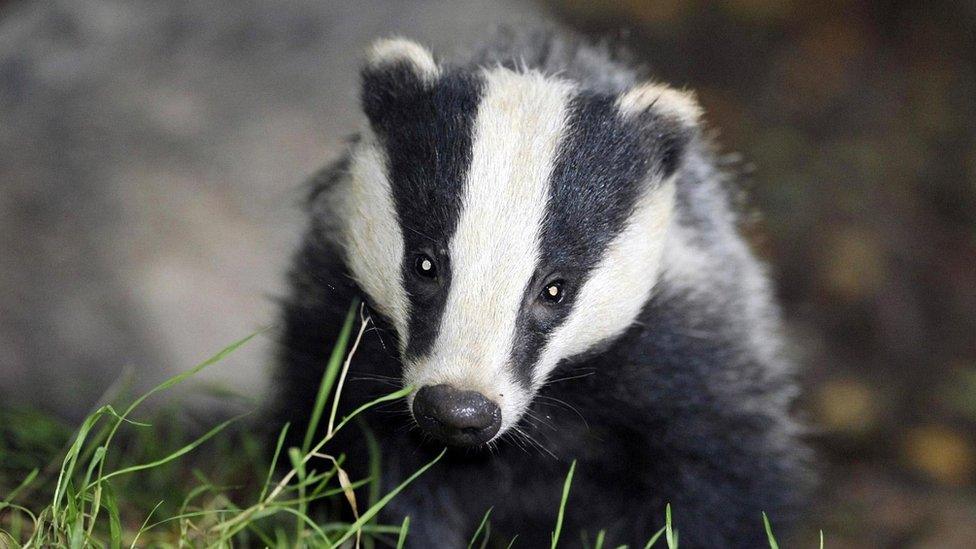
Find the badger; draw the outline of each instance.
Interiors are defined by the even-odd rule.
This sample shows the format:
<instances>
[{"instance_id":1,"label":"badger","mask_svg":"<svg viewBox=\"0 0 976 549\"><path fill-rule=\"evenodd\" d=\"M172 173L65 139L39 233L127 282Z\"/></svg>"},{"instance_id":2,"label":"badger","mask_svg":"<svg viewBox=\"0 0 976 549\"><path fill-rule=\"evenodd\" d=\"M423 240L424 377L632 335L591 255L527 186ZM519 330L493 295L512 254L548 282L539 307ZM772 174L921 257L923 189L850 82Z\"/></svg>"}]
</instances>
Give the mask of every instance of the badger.
<instances>
[{"instance_id":1,"label":"badger","mask_svg":"<svg viewBox=\"0 0 976 549\"><path fill-rule=\"evenodd\" d=\"M409 544L414 547L464 547L490 507L491 540L537 548L549 543L569 463L578 461L564 516L563 540L569 547L604 530L606 543L642 546L661 525L668 503L683 547L757 547L764 543L763 511L782 529L797 517L808 482L807 451L791 411L796 392L791 363L783 350L781 321L763 268L740 235L731 182L703 128L702 110L692 93L654 82L613 48L556 33L513 35L452 62L436 59L426 47L404 38L380 39L369 49L361 73L361 106L366 120L342 157L314 178L307 205L309 226L290 270L290 292L283 304L278 411L297 434L304 430L327 359L352 302L360 299L371 326L357 349L340 403L348 410L400 387L412 387L405 405L367 412L366 423L380 446L383 488L392 489L447 447L446 457L393 499L381 515L393 525L410 516ZM333 443L347 455L346 468L365 477L366 436L350 428Z\"/></svg>"}]
</instances>

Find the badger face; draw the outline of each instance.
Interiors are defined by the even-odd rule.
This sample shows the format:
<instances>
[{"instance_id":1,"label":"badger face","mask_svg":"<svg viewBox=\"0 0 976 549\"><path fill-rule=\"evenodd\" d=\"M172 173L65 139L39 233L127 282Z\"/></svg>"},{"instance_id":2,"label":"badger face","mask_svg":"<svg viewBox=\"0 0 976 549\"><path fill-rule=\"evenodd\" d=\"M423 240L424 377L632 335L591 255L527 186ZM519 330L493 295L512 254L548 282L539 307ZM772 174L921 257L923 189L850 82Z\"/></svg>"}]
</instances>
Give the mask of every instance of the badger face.
<instances>
[{"instance_id":1,"label":"badger face","mask_svg":"<svg viewBox=\"0 0 976 549\"><path fill-rule=\"evenodd\" d=\"M496 67L472 71L441 68L426 49L406 40L384 40L373 46L363 73L362 103L369 124L352 153L348 176L332 194L348 267L373 308L387 318L398 334L403 383L416 388L408 399L415 420L426 432L451 445L479 446L514 428L556 365L620 335L633 323L650 296L658 276L663 243L672 211L675 171L700 114L694 100L681 92L648 83L620 95L591 93L571 82L533 72Z\"/></svg>"}]
</instances>

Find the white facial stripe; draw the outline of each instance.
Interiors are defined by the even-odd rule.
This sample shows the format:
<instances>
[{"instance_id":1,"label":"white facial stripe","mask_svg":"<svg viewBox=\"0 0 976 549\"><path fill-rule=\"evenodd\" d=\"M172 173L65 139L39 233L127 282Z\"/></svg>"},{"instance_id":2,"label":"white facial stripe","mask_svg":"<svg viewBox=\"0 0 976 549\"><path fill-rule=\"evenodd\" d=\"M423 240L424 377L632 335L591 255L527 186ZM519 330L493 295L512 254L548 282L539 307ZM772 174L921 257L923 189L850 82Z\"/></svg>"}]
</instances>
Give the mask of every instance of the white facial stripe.
<instances>
[{"instance_id":1,"label":"white facial stripe","mask_svg":"<svg viewBox=\"0 0 976 549\"><path fill-rule=\"evenodd\" d=\"M354 278L367 295L371 296L375 307L391 320L400 337L401 352L408 336L408 302L403 283L401 267L404 253L404 240L399 224L386 167L385 154L367 129L361 144L354 149L349 169L352 176L342 182L347 188L332 194L336 197L335 212L341 212L341 232L350 270Z\"/></svg>"},{"instance_id":2,"label":"white facial stripe","mask_svg":"<svg viewBox=\"0 0 976 549\"><path fill-rule=\"evenodd\" d=\"M674 181L672 179L644 193L637 204L623 231L611 242L600 262L590 274L575 300L572 312L551 335L533 371L533 386L539 388L560 360L579 354L608 339L620 334L632 324L649 298L658 277L665 238L670 222L674 199Z\"/></svg>"},{"instance_id":3,"label":"white facial stripe","mask_svg":"<svg viewBox=\"0 0 976 549\"><path fill-rule=\"evenodd\" d=\"M438 336L430 355L406 366L405 382L417 387L445 382L462 389L479 391L499 404L502 412L502 434L520 418L531 397L517 382L510 363L516 322L525 290L539 261L539 231L545 212L552 169L568 115L568 105L574 90L573 85L534 73L521 74L500 68L484 71L485 88L474 126L472 160L463 196L463 208L450 247L452 280Z\"/></svg>"}]
</instances>

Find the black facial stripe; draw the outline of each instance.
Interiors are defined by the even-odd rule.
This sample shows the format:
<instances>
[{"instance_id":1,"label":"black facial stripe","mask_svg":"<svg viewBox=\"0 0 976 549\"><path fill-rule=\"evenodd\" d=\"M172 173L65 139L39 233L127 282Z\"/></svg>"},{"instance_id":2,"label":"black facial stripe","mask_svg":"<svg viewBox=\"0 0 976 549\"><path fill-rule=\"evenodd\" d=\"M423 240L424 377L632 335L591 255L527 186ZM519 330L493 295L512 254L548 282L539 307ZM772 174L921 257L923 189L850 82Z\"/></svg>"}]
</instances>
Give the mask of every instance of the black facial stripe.
<instances>
[{"instance_id":1,"label":"black facial stripe","mask_svg":"<svg viewBox=\"0 0 976 549\"><path fill-rule=\"evenodd\" d=\"M660 158L641 119L626 119L620 115L612 95L582 93L573 100L568 124L552 173L546 214L541 231L538 276L526 288L513 355L520 379L526 385L531 378L531 372L548 337L569 316L579 289L588 274L600 261L608 245L622 230L645 186L649 170ZM539 290L548 280L551 273L567 280L563 303L542 315L531 315L525 308L534 306Z\"/></svg>"},{"instance_id":2,"label":"black facial stripe","mask_svg":"<svg viewBox=\"0 0 976 549\"><path fill-rule=\"evenodd\" d=\"M566 137L560 148L551 178L547 212L541 232L541 265L577 270L571 274L584 275L598 263L606 246L619 234L641 194L652 160L643 132L634 121L624 119L619 115L614 96L583 94L574 99Z\"/></svg>"},{"instance_id":3,"label":"black facial stripe","mask_svg":"<svg viewBox=\"0 0 976 549\"><path fill-rule=\"evenodd\" d=\"M394 202L404 238L405 255L401 270L409 302L409 336L406 346L407 356L417 356L429 351L435 340L444 308L451 277L451 269L446 253L448 243L456 228L462 205L462 193L472 154L472 129L481 93L482 82L474 75L455 72L446 74L435 82L423 82L402 65L364 74L363 104L373 128L385 147ZM440 289L416 280L414 255L419 252L427 253L436 260Z\"/></svg>"}]
</instances>

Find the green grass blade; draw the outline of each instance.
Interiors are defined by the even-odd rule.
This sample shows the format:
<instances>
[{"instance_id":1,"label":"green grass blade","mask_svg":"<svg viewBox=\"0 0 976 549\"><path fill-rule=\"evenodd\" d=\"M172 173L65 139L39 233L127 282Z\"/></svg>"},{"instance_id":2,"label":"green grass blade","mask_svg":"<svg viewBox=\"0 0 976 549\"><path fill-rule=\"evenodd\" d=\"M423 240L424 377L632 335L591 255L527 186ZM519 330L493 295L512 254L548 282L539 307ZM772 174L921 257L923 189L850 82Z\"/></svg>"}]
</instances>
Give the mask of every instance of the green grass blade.
<instances>
[{"instance_id":1,"label":"green grass blade","mask_svg":"<svg viewBox=\"0 0 976 549\"><path fill-rule=\"evenodd\" d=\"M166 456L148 463L126 467L112 472L103 476L92 483L93 485L115 477L143 470L154 468L174 460L192 451L234 422L249 414L242 414L223 422L189 444Z\"/></svg>"},{"instance_id":2,"label":"green grass blade","mask_svg":"<svg viewBox=\"0 0 976 549\"><path fill-rule=\"evenodd\" d=\"M279 500L278 503L284 505L300 504L303 502L307 504L320 499L332 497L345 494L347 489L342 486L326 490L320 486L311 494L309 494L302 499L301 497L288 500ZM348 487L353 490L357 490L368 483L371 480L367 478L351 482Z\"/></svg>"},{"instance_id":3,"label":"green grass blade","mask_svg":"<svg viewBox=\"0 0 976 549\"><path fill-rule=\"evenodd\" d=\"M409 530L410 520L409 516L406 516L404 519L399 531L397 543L397 549L403 549L406 541Z\"/></svg>"},{"instance_id":4,"label":"green grass blade","mask_svg":"<svg viewBox=\"0 0 976 549\"><path fill-rule=\"evenodd\" d=\"M298 510L287 507L282 506L274 508L279 511L295 515L299 521L303 522L313 529L325 546L331 548L338 544L331 543L326 534L317 523L305 514L300 513Z\"/></svg>"},{"instance_id":5,"label":"green grass blade","mask_svg":"<svg viewBox=\"0 0 976 549\"><path fill-rule=\"evenodd\" d=\"M649 549L653 547L661 537L661 536L665 534L666 528L667 527L663 527L657 531L648 541L645 545L643 549Z\"/></svg>"},{"instance_id":6,"label":"green grass blade","mask_svg":"<svg viewBox=\"0 0 976 549\"><path fill-rule=\"evenodd\" d=\"M399 534L402 526L384 525L367 525L362 526L362 532L370 534ZM349 523L345 522L333 522L331 523L320 524L321 529L327 533L332 532L345 532L349 527Z\"/></svg>"},{"instance_id":7,"label":"green grass blade","mask_svg":"<svg viewBox=\"0 0 976 549\"><path fill-rule=\"evenodd\" d=\"M262 490L258 499L260 501L264 499L270 486L272 480L276 469L278 460L291 423L286 423L283 427L277 441L266 479L263 485Z\"/></svg>"},{"instance_id":8,"label":"green grass blade","mask_svg":"<svg viewBox=\"0 0 976 549\"><path fill-rule=\"evenodd\" d=\"M819 545L819 549L824 549L824 537L823 530L819 530L819 541L820 541Z\"/></svg>"},{"instance_id":9,"label":"green grass blade","mask_svg":"<svg viewBox=\"0 0 976 549\"><path fill-rule=\"evenodd\" d=\"M518 535L516 534L509 543L506 548L507 549L511 549L514 545L517 539L518 539Z\"/></svg>"},{"instance_id":10,"label":"green grass blade","mask_svg":"<svg viewBox=\"0 0 976 549\"><path fill-rule=\"evenodd\" d=\"M770 548L771 549L780 549L777 542L772 531L771 525L767 515L764 511L762 514L765 531L766 532Z\"/></svg>"},{"instance_id":11,"label":"green grass blade","mask_svg":"<svg viewBox=\"0 0 976 549\"><path fill-rule=\"evenodd\" d=\"M600 530L597 535L594 546L594 549L603 549L603 545L605 541L606 530Z\"/></svg>"},{"instance_id":12,"label":"green grass blade","mask_svg":"<svg viewBox=\"0 0 976 549\"><path fill-rule=\"evenodd\" d=\"M374 434L364 420L359 422L365 439L368 453L368 466L370 481L368 492L368 504L373 505L380 498L382 482L382 456L379 444Z\"/></svg>"},{"instance_id":13,"label":"green grass blade","mask_svg":"<svg viewBox=\"0 0 976 549\"><path fill-rule=\"evenodd\" d=\"M96 450L88 467L81 486L85 487L83 491L84 492L91 487L90 481L96 467L98 467L105 458L106 450L105 446L99 446Z\"/></svg>"},{"instance_id":14,"label":"green grass blade","mask_svg":"<svg viewBox=\"0 0 976 549\"><path fill-rule=\"evenodd\" d=\"M551 545L551 549L555 549L557 547L558 541L561 531L564 518L565 510L576 465L576 459L572 463L564 483L555 530L552 534Z\"/></svg>"},{"instance_id":15,"label":"green grass blade","mask_svg":"<svg viewBox=\"0 0 976 549\"><path fill-rule=\"evenodd\" d=\"M336 428L335 433L340 430L350 421L365 410L382 403L403 398L410 394L413 390L413 386L407 386L400 390L376 399L355 409L351 414L343 419Z\"/></svg>"},{"instance_id":16,"label":"green grass blade","mask_svg":"<svg viewBox=\"0 0 976 549\"><path fill-rule=\"evenodd\" d=\"M39 534L40 522L38 517L28 509L19 505L10 503L6 507L11 511L21 513L29 517L32 523L32 535L23 546L27 546L30 545L30 540ZM19 542L20 537L19 518L17 523L11 518L16 527L11 529L13 530L8 533L1 529L0 530L0 534L7 534L13 539L18 541L18 545L13 545L13 547L20 547Z\"/></svg>"},{"instance_id":17,"label":"green grass blade","mask_svg":"<svg viewBox=\"0 0 976 549\"><path fill-rule=\"evenodd\" d=\"M361 416L357 422L361 429L366 442L369 474L369 483L367 491L367 505L371 506L376 503L381 496L382 484L382 456L380 446L374 434L366 422ZM364 540L364 549L374 549L375 545L373 538L369 537Z\"/></svg>"},{"instance_id":18,"label":"green grass blade","mask_svg":"<svg viewBox=\"0 0 976 549\"><path fill-rule=\"evenodd\" d=\"M83 488L79 496L82 498L79 504L82 514L84 514L85 497L90 487L89 482L94 471L98 467L100 467L105 457L106 449L104 446L98 446L88 467L84 478L81 484ZM89 513L90 517L88 532L89 537L94 527L96 518L100 510L101 490L97 488L91 498L91 505Z\"/></svg>"},{"instance_id":19,"label":"green grass blade","mask_svg":"<svg viewBox=\"0 0 976 549\"><path fill-rule=\"evenodd\" d=\"M202 474L195 470L194 475L202 484L195 487L188 492L179 508L178 514L185 513L191 501L192 501L203 493L210 491L217 492L217 488L203 478Z\"/></svg>"},{"instance_id":20,"label":"green grass blade","mask_svg":"<svg viewBox=\"0 0 976 549\"><path fill-rule=\"evenodd\" d=\"M340 545L354 535L356 531L369 521L374 516L392 499L417 478L442 459L448 449L445 448L431 461L414 473L403 482L383 497L375 504L365 511L350 527L348 531L335 542L335 545Z\"/></svg>"},{"instance_id":21,"label":"green grass blade","mask_svg":"<svg viewBox=\"0 0 976 549\"><path fill-rule=\"evenodd\" d=\"M22 491L35 480L40 470L36 468L30 472L20 484L10 492L8 494L0 503L0 511L12 503L17 496Z\"/></svg>"},{"instance_id":22,"label":"green grass blade","mask_svg":"<svg viewBox=\"0 0 976 549\"><path fill-rule=\"evenodd\" d=\"M344 385L350 368L352 359L357 350L368 324L366 318L362 316L362 307L360 307L360 314L361 318L358 332L346 356L340 371L337 383L334 390L334 396L327 426L327 432L332 434L335 424L335 419ZM353 305L357 305L359 300L353 299Z\"/></svg>"},{"instance_id":23,"label":"green grass blade","mask_svg":"<svg viewBox=\"0 0 976 549\"><path fill-rule=\"evenodd\" d=\"M170 388L181 383L187 379L194 376L207 367L219 362L253 339L268 329L264 328L230 344L218 352L197 365L166 380L138 398L130 405L120 417L120 421L126 419L134 409L151 396L159 392Z\"/></svg>"},{"instance_id":24,"label":"green grass blade","mask_svg":"<svg viewBox=\"0 0 976 549\"><path fill-rule=\"evenodd\" d=\"M162 500L157 503L149 513L143 522L140 528L136 533L132 542L130 549L135 549L139 538L146 529L146 527L149 521L158 508L162 505L163 501Z\"/></svg>"},{"instance_id":25,"label":"green grass blade","mask_svg":"<svg viewBox=\"0 0 976 549\"><path fill-rule=\"evenodd\" d=\"M122 545L122 527L118 503L113 490L108 482L103 485L104 499L104 506L108 513L109 519L109 547L112 549L120 549Z\"/></svg>"},{"instance_id":26,"label":"green grass blade","mask_svg":"<svg viewBox=\"0 0 976 549\"><path fill-rule=\"evenodd\" d=\"M149 531L161 525L187 518L193 518L209 516L222 513L226 513L227 509L212 509L208 510L203 510L179 513L175 515L157 521L150 524L144 528L144 531Z\"/></svg>"},{"instance_id":27,"label":"green grass blade","mask_svg":"<svg viewBox=\"0 0 976 549\"><path fill-rule=\"evenodd\" d=\"M484 528L493 509L493 507L489 507L489 508L484 515L476 531L469 542L467 548L471 549Z\"/></svg>"},{"instance_id":28,"label":"green grass blade","mask_svg":"<svg viewBox=\"0 0 976 549\"><path fill-rule=\"evenodd\" d=\"M62 501L65 497L81 452L90 431L110 407L104 405L87 417L79 428L70 447L66 453L60 469L51 506L52 524L52 530L59 531L60 522L64 515L61 506ZM68 506L73 506L74 502L69 502Z\"/></svg>"},{"instance_id":29,"label":"green grass blade","mask_svg":"<svg viewBox=\"0 0 976 549\"><path fill-rule=\"evenodd\" d=\"M485 534L482 539L479 549L486 549L490 539L491 531L491 524L492 523L488 522L485 529Z\"/></svg>"},{"instance_id":30,"label":"green grass blade","mask_svg":"<svg viewBox=\"0 0 976 549\"><path fill-rule=\"evenodd\" d=\"M72 549L81 549L84 541L84 528L83 519L84 515L79 513L72 522L69 532L69 538L70 542L69 547Z\"/></svg>"},{"instance_id":31,"label":"green grass blade","mask_svg":"<svg viewBox=\"0 0 976 549\"><path fill-rule=\"evenodd\" d=\"M678 541L677 530L672 527L672 516L670 502L666 506L666 511L665 538L669 549L677 549L678 545Z\"/></svg>"},{"instance_id":32,"label":"green grass blade","mask_svg":"<svg viewBox=\"0 0 976 549\"><path fill-rule=\"evenodd\" d=\"M326 403L334 385L339 372L340 367L345 356L355 317L355 313L359 303L359 299L354 299L347 314L337 340L333 347L328 361L324 370L323 374L302 445L302 453L306 454L309 450L322 417Z\"/></svg>"},{"instance_id":33,"label":"green grass blade","mask_svg":"<svg viewBox=\"0 0 976 549\"><path fill-rule=\"evenodd\" d=\"M305 499L306 491L306 470L301 451L296 447L290 447L287 452L292 467L297 473L299 496L299 502L296 517L296 521L295 530L296 534L295 541L296 545L301 545L304 531L303 522L306 517L307 503Z\"/></svg>"}]
</instances>

